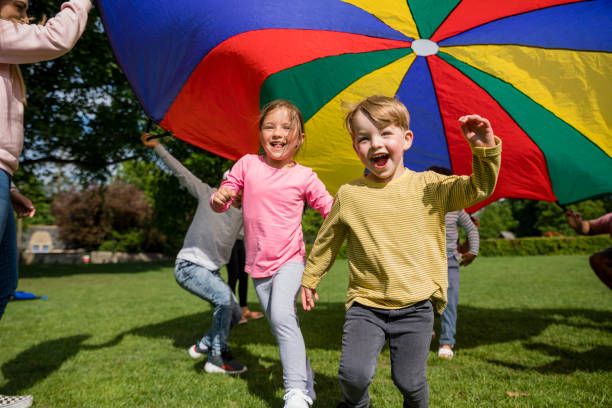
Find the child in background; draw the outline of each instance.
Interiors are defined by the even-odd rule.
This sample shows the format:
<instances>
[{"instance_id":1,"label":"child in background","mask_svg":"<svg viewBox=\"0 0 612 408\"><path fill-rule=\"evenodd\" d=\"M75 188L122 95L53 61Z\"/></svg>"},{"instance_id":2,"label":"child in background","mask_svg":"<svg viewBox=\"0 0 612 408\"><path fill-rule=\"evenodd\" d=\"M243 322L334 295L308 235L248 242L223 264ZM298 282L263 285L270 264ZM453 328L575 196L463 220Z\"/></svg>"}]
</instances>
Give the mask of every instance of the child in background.
<instances>
[{"instance_id":1,"label":"child in background","mask_svg":"<svg viewBox=\"0 0 612 408\"><path fill-rule=\"evenodd\" d=\"M280 357L283 368L283 381L286 392L284 398L286 408L308 408L315 397L312 374L296 312L296 300L302 277L305 255L301 221L305 202L321 213L323 217L327 216L333 200L322 183L311 169L298 164L292 159L302 145L304 138L304 128L302 114L295 105L283 100L276 100L265 106L262 111L259 124L261 144L265 155L246 155L236 162L227 179L209 201L214 211L226 211L238 192L242 191L242 201L246 246L246 272L251 275L256 292L279 345Z\"/></svg>"},{"instance_id":2,"label":"child in background","mask_svg":"<svg viewBox=\"0 0 612 408\"><path fill-rule=\"evenodd\" d=\"M380 96L372 96L356 105L348 114L345 122L352 139L354 150L370 173L340 187L331 211L321 227L307 262L302 281L301 297L304 310L311 310L318 299L316 288L324 274L329 270L345 238L347 242L346 252L350 273L339 375L344 401L339 407L370 407L368 388L374 376L378 355L389 338L392 378L404 397L404 407L427 407L429 395L426 373L426 365L434 319L433 309L442 314L446 304L447 274L446 261L445 214L471 205L489 196L494 190L500 163L501 141L495 137L488 121L475 114L458 118L464 135L470 144L473 156L473 174L469 176L445 176L432 172L415 172L403 167L403 156L412 144L413 135L409 128L409 115L404 105L396 99Z\"/></svg>"},{"instance_id":3,"label":"child in background","mask_svg":"<svg viewBox=\"0 0 612 408\"><path fill-rule=\"evenodd\" d=\"M189 353L192 358L200 358L208 351L208 360L204 368L206 372L213 373L238 374L247 370L246 366L232 359L227 342L230 329L237 325L242 316L241 310L232 291L220 275L219 271L229 260L232 247L242 227L242 215L240 210L232 208L222 215L212 211L207 201L215 190L195 176L177 160L155 139L149 139L149 134L142 134L141 141L145 146L152 148L179 180L182 185L198 200L198 206L192 222L185 237L183 248L178 252L175 268L175 279L182 288L211 303L214 307L212 328L205 334L199 342L189 348Z\"/></svg>"},{"instance_id":4,"label":"child in background","mask_svg":"<svg viewBox=\"0 0 612 408\"><path fill-rule=\"evenodd\" d=\"M237 286L239 303L242 310L242 317L239 322L240 325L248 322L248 320L256 320L262 318L263 314L259 312L249 310L247 302L248 292L248 275L245 271L246 255L244 244L244 232L241 230L237 240L236 240L232 249L229 261L227 265L228 284L234 294ZM229 170L224 173L223 180L226 180Z\"/></svg>"},{"instance_id":5,"label":"child in background","mask_svg":"<svg viewBox=\"0 0 612 408\"><path fill-rule=\"evenodd\" d=\"M440 317L441 325L441 329L439 341L440 346L438 352L438 356L442 358L452 359L454 355L454 351L457 315L457 310L459 294L459 266L466 266L472 263L478 254L479 250L479 235L477 225L473 222L471 217L465 210L461 209L456 211L448 212L445 217L446 233L446 250L448 269L448 277L447 306ZM459 233L458 226L461 226L466 233L468 240L465 251L461 251L459 247ZM452 175L452 171L447 168L434 166L427 169L448 176Z\"/></svg>"},{"instance_id":6,"label":"child in background","mask_svg":"<svg viewBox=\"0 0 612 408\"><path fill-rule=\"evenodd\" d=\"M91 8L91 0L73 0L63 3L59 12L44 25L31 25L27 16L28 0L0 0L0 319L10 298L14 294L18 283L16 233L13 209L17 209L19 215L34 215L34 208L30 200L19 193L12 182L12 176L17 169L24 139L23 116L26 94L25 84L18 64L27 64L55 59L68 52L75 44L85 29L88 13ZM34 400L31 395L14 397L0 395L0 407L30 407Z\"/></svg>"}]
</instances>

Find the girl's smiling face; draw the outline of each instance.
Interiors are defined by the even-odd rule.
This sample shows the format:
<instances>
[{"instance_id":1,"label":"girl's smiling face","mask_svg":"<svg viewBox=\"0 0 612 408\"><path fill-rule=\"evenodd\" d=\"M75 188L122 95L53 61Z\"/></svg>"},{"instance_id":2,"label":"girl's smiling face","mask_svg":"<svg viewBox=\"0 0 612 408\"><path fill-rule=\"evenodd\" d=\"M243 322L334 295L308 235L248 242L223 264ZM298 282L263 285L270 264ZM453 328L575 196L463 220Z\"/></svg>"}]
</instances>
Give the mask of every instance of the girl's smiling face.
<instances>
[{"instance_id":1,"label":"girl's smiling face","mask_svg":"<svg viewBox=\"0 0 612 408\"><path fill-rule=\"evenodd\" d=\"M264 158L267 165L277 168L283 168L293 164L293 157L300 148L304 138L304 134L299 132L299 126L291 116L289 110L283 107L279 107L270 111L264 118L261 125L260 132L261 145L266 153Z\"/></svg>"},{"instance_id":2,"label":"girl's smiling face","mask_svg":"<svg viewBox=\"0 0 612 408\"><path fill-rule=\"evenodd\" d=\"M27 22L28 0L0 0L0 18L7 20L18 20L23 22Z\"/></svg>"}]
</instances>

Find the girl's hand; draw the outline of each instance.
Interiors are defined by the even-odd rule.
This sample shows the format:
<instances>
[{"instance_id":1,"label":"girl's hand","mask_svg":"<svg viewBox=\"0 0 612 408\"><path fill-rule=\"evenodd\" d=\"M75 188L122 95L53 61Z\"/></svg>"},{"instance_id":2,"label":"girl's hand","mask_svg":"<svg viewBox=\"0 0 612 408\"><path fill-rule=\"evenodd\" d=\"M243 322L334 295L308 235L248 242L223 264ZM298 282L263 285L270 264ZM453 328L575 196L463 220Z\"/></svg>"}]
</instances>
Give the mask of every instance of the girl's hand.
<instances>
[{"instance_id":1,"label":"girl's hand","mask_svg":"<svg viewBox=\"0 0 612 408\"><path fill-rule=\"evenodd\" d=\"M312 289L301 285L301 297L303 308L304 310L309 311L316 306L314 300L318 301L319 299L316 289Z\"/></svg>"},{"instance_id":2,"label":"girl's hand","mask_svg":"<svg viewBox=\"0 0 612 408\"><path fill-rule=\"evenodd\" d=\"M471 145L475 147L491 147L495 146L495 140L493 131L489 121L487 119L475 114L465 115L458 119L461 124L461 129L464 136Z\"/></svg>"},{"instance_id":3,"label":"girl's hand","mask_svg":"<svg viewBox=\"0 0 612 408\"><path fill-rule=\"evenodd\" d=\"M212 209L216 212L222 212L225 208L228 202L232 201L235 198L236 194L231 188L227 187L220 187L214 194L212 199L211 204Z\"/></svg>"},{"instance_id":4,"label":"girl's hand","mask_svg":"<svg viewBox=\"0 0 612 408\"><path fill-rule=\"evenodd\" d=\"M158 144L159 146L159 141L156 139L149 139L150 136L149 133L145 133L141 136L141 140L144 146L151 148L155 148Z\"/></svg>"}]
</instances>

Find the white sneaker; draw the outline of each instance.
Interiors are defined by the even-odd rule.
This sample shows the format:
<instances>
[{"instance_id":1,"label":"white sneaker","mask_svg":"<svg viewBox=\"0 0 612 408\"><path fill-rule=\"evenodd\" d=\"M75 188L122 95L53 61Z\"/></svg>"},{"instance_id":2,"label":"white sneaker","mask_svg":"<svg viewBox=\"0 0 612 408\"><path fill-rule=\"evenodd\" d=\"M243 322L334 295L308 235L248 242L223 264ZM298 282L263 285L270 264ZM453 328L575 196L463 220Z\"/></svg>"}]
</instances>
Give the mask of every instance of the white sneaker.
<instances>
[{"instance_id":1,"label":"white sneaker","mask_svg":"<svg viewBox=\"0 0 612 408\"><path fill-rule=\"evenodd\" d=\"M0 395L0 408L26 408L30 407L33 403L33 395L17 396L10 396Z\"/></svg>"},{"instance_id":2,"label":"white sneaker","mask_svg":"<svg viewBox=\"0 0 612 408\"><path fill-rule=\"evenodd\" d=\"M206 346L204 349L200 348L200 343L196 343L195 345L191 346L188 350L190 357L197 359L204 357L205 354L208 353L208 349Z\"/></svg>"},{"instance_id":3,"label":"white sneaker","mask_svg":"<svg viewBox=\"0 0 612 408\"><path fill-rule=\"evenodd\" d=\"M312 399L305 394L308 391L295 388L292 388L287 391L283 398L285 402L284 408L309 408L313 403Z\"/></svg>"}]
</instances>

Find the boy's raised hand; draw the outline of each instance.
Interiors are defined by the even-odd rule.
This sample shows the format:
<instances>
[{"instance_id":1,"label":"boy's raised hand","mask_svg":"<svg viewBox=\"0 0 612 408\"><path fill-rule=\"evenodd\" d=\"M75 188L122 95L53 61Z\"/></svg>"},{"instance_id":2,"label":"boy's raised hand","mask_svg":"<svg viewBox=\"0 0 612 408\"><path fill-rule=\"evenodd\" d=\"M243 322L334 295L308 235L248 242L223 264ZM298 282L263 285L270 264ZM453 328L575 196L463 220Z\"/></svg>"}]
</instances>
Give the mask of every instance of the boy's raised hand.
<instances>
[{"instance_id":1,"label":"boy's raised hand","mask_svg":"<svg viewBox=\"0 0 612 408\"><path fill-rule=\"evenodd\" d=\"M309 311L316 306L314 300L318 301L319 299L316 289L312 289L301 285L301 297L303 308L304 310Z\"/></svg>"},{"instance_id":2,"label":"boy's raised hand","mask_svg":"<svg viewBox=\"0 0 612 408\"><path fill-rule=\"evenodd\" d=\"M495 139L493 131L489 121L487 119L475 114L466 115L459 118L459 122L461 123L461 129L466 140L474 147L491 147L495 146Z\"/></svg>"},{"instance_id":3,"label":"boy's raised hand","mask_svg":"<svg viewBox=\"0 0 612 408\"><path fill-rule=\"evenodd\" d=\"M145 133L141 136L141 140L144 146L151 148L155 148L158 144L159 146L159 141L156 139L149 139L150 136L149 133Z\"/></svg>"},{"instance_id":4,"label":"boy's raised hand","mask_svg":"<svg viewBox=\"0 0 612 408\"><path fill-rule=\"evenodd\" d=\"M222 212L224 209L227 203L231 201L235 198L236 194L231 188L222 186L215 193L211 201L211 205L212 209L216 212Z\"/></svg>"}]
</instances>

